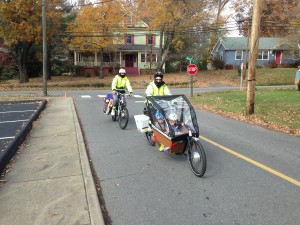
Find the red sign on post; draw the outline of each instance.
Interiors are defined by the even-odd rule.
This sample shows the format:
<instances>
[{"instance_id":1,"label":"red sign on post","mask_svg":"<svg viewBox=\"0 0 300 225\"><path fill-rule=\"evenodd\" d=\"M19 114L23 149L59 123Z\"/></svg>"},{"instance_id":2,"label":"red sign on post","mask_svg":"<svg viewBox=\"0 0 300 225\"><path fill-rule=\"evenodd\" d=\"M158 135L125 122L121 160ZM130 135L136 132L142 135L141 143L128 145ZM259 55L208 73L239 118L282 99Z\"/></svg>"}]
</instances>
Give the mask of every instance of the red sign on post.
<instances>
[{"instance_id":1,"label":"red sign on post","mask_svg":"<svg viewBox=\"0 0 300 225\"><path fill-rule=\"evenodd\" d=\"M189 64L187 67L187 73L190 75L195 75L198 71L198 67L194 64Z\"/></svg>"}]
</instances>

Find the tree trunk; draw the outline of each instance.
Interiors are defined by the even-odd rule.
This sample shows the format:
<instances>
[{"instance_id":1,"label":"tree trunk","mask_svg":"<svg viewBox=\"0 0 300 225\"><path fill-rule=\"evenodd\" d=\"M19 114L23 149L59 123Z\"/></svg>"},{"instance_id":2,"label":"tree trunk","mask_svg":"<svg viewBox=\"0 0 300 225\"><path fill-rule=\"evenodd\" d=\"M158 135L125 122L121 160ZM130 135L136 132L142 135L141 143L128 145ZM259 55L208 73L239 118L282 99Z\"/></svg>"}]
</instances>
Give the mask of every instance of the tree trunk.
<instances>
[{"instance_id":1,"label":"tree trunk","mask_svg":"<svg viewBox=\"0 0 300 225\"><path fill-rule=\"evenodd\" d=\"M164 48L161 55L161 60L158 62L157 69L162 70L162 68L166 60L167 55L168 55L171 43L174 37L174 32L172 32L168 33L165 37L166 38Z\"/></svg>"},{"instance_id":2,"label":"tree trunk","mask_svg":"<svg viewBox=\"0 0 300 225\"><path fill-rule=\"evenodd\" d=\"M17 61L19 71L20 83L26 83L29 81L28 70L28 53L32 43L24 42L20 42L16 45Z\"/></svg>"}]
</instances>

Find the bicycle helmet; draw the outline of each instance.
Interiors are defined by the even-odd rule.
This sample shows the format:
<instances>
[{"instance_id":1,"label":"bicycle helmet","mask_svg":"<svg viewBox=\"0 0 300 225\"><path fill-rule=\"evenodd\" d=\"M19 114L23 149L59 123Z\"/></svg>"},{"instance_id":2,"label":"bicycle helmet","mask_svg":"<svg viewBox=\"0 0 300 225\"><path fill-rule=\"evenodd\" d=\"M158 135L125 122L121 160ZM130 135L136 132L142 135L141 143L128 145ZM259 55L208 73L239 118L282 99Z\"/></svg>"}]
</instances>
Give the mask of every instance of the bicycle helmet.
<instances>
[{"instance_id":1,"label":"bicycle helmet","mask_svg":"<svg viewBox=\"0 0 300 225\"><path fill-rule=\"evenodd\" d=\"M171 113L168 117L169 120L176 121L178 120L178 116L174 113Z\"/></svg>"},{"instance_id":2,"label":"bicycle helmet","mask_svg":"<svg viewBox=\"0 0 300 225\"><path fill-rule=\"evenodd\" d=\"M126 75L126 70L122 68L120 69L119 70L119 74L122 78L123 77Z\"/></svg>"},{"instance_id":3,"label":"bicycle helmet","mask_svg":"<svg viewBox=\"0 0 300 225\"><path fill-rule=\"evenodd\" d=\"M155 114L156 119L158 120L159 119L163 119L164 117L160 111L157 111Z\"/></svg>"},{"instance_id":4,"label":"bicycle helmet","mask_svg":"<svg viewBox=\"0 0 300 225\"><path fill-rule=\"evenodd\" d=\"M162 80L163 78L163 73L160 71L158 71L156 72L154 77L156 78L157 77L161 77Z\"/></svg>"}]
</instances>

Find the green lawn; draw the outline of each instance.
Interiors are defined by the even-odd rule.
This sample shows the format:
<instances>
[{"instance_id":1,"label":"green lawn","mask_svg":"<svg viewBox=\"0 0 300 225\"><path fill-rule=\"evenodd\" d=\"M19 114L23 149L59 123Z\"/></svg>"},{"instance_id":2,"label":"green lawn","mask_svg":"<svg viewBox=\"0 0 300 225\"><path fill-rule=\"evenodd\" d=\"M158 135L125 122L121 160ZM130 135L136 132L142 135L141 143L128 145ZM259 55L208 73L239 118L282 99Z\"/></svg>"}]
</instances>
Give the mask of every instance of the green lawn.
<instances>
[{"instance_id":1,"label":"green lawn","mask_svg":"<svg viewBox=\"0 0 300 225\"><path fill-rule=\"evenodd\" d=\"M264 123L268 123L280 127L284 129L285 127L289 129L291 133L297 133L300 129L300 92L293 89L260 89L255 91L255 97L254 116ZM218 92L202 93L196 96L191 99L192 104L196 107L201 107L205 106L214 111L220 111L231 115L242 116L246 115L246 101L247 93L239 91L224 91L222 92Z\"/></svg>"}]
</instances>

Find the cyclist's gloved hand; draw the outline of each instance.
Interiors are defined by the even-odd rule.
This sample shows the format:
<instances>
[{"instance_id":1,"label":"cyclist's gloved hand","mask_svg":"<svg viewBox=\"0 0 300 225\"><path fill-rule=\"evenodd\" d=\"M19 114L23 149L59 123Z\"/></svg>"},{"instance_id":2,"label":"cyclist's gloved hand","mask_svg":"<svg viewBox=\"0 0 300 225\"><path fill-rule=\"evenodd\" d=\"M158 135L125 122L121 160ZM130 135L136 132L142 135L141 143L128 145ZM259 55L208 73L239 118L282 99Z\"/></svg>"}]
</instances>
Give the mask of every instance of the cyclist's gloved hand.
<instances>
[{"instance_id":1,"label":"cyclist's gloved hand","mask_svg":"<svg viewBox=\"0 0 300 225\"><path fill-rule=\"evenodd\" d=\"M133 97L133 92L130 92L129 95L131 97Z\"/></svg>"}]
</instances>

